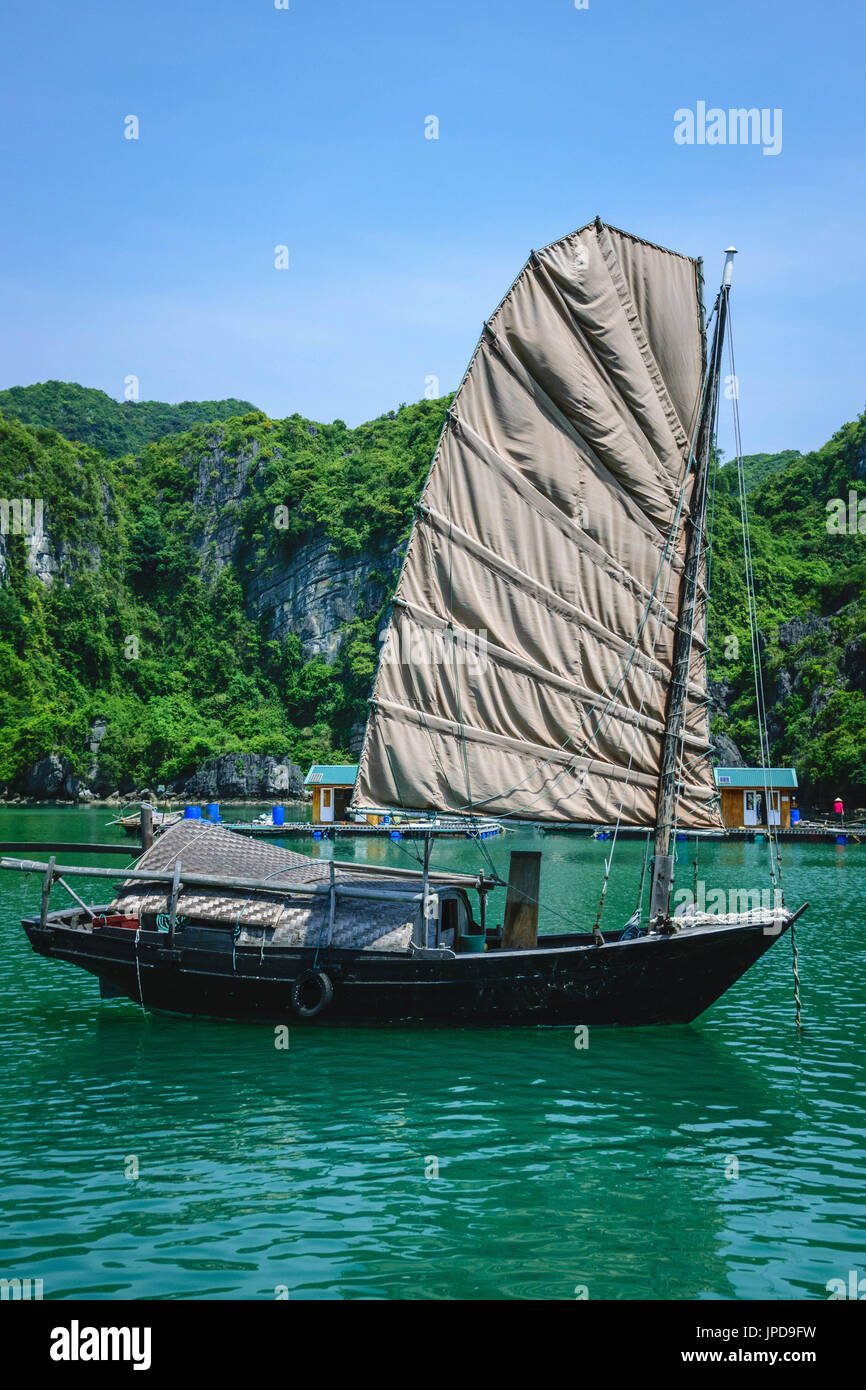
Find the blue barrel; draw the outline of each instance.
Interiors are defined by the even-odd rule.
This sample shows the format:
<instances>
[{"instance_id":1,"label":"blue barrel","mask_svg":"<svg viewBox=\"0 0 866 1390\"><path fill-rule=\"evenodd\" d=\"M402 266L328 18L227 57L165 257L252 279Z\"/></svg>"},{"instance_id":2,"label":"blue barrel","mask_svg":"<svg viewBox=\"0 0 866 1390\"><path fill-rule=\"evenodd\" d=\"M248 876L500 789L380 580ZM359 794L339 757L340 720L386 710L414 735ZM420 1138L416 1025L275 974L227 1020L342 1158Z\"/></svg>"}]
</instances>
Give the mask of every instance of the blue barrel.
<instances>
[{"instance_id":1,"label":"blue barrel","mask_svg":"<svg viewBox=\"0 0 866 1390\"><path fill-rule=\"evenodd\" d=\"M315 840L320 840L323 838L323 834L321 830L314 830L312 833L312 838Z\"/></svg>"},{"instance_id":2,"label":"blue barrel","mask_svg":"<svg viewBox=\"0 0 866 1390\"><path fill-rule=\"evenodd\" d=\"M219 822L221 818L220 817L219 805L216 803L208 803L206 807L206 813L208 818L213 822Z\"/></svg>"},{"instance_id":3,"label":"blue barrel","mask_svg":"<svg viewBox=\"0 0 866 1390\"><path fill-rule=\"evenodd\" d=\"M844 834L837 834L835 841L837 845L846 845L848 842L848 837Z\"/></svg>"},{"instance_id":4,"label":"blue barrel","mask_svg":"<svg viewBox=\"0 0 866 1390\"><path fill-rule=\"evenodd\" d=\"M273 807L272 818L273 824L276 826L282 826L285 822L285 811L283 805L278 805Z\"/></svg>"},{"instance_id":5,"label":"blue barrel","mask_svg":"<svg viewBox=\"0 0 866 1390\"><path fill-rule=\"evenodd\" d=\"M201 806L186 805L184 813L184 818L194 820L201 819Z\"/></svg>"},{"instance_id":6,"label":"blue barrel","mask_svg":"<svg viewBox=\"0 0 866 1390\"><path fill-rule=\"evenodd\" d=\"M403 837L402 838L402 833L398 830L392 830L389 835L389 839L393 841L401 841Z\"/></svg>"},{"instance_id":7,"label":"blue barrel","mask_svg":"<svg viewBox=\"0 0 866 1390\"><path fill-rule=\"evenodd\" d=\"M800 811L796 808L791 808L790 815L790 824L794 825L798 823L800 819Z\"/></svg>"}]
</instances>

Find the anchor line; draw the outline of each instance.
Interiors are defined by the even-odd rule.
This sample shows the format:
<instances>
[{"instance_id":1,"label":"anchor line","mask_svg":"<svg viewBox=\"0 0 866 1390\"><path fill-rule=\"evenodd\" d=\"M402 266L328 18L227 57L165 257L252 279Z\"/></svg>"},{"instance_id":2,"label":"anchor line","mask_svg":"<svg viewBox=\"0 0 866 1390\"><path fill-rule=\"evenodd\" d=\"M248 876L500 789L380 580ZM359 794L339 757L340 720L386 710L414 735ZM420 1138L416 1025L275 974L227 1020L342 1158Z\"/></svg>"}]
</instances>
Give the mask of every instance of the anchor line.
<instances>
[{"instance_id":1,"label":"anchor line","mask_svg":"<svg viewBox=\"0 0 866 1390\"><path fill-rule=\"evenodd\" d=\"M140 934L141 930L139 917L139 925L136 931L134 939L134 951L139 997L139 1003L143 1013L144 1012L139 950Z\"/></svg>"},{"instance_id":2,"label":"anchor line","mask_svg":"<svg viewBox=\"0 0 866 1390\"><path fill-rule=\"evenodd\" d=\"M790 927L792 947L792 971L794 979L795 1018L798 1031L802 1031L801 1013L800 982L798 966L799 955L796 942L795 927L793 921Z\"/></svg>"}]
</instances>

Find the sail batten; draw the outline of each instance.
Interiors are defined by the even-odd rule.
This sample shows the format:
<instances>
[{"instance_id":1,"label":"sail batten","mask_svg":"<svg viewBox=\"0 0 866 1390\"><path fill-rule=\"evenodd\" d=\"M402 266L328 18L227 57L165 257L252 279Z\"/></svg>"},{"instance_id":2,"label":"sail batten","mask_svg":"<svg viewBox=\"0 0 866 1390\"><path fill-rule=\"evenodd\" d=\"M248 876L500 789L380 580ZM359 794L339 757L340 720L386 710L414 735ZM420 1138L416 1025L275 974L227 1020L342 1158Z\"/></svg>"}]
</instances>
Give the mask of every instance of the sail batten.
<instances>
[{"instance_id":1,"label":"sail batten","mask_svg":"<svg viewBox=\"0 0 866 1390\"><path fill-rule=\"evenodd\" d=\"M632 652L634 644L620 634L621 626L614 622L607 623L573 601L578 595L567 596L563 589L534 578L526 570L505 560L488 547L454 525L431 508L428 514L435 537L429 531L421 532L428 547L428 560L431 565L450 563L450 582L459 586L465 577L460 573L455 575L453 566L454 552L459 550L460 560L482 569L490 580L501 579L505 585L520 584L528 595L553 613L561 613L567 622L579 624L584 632L598 637L623 654ZM665 670L664 662L648 651L635 651L631 660L660 676ZM419 582L413 586L408 583L400 600L423 609L423 598L430 588ZM668 643L676 620L664 611L654 619L668 630L663 641ZM462 606L461 591L458 587L452 601L449 619L456 618ZM433 539L446 542L445 557L433 548ZM423 568L419 556L418 573L423 580L435 582ZM659 648L659 641L646 638L647 647ZM617 617L632 616L624 614L621 595ZM480 582L480 576L473 574L464 582ZM635 625L639 615L635 604L635 610Z\"/></svg>"},{"instance_id":2,"label":"sail batten","mask_svg":"<svg viewBox=\"0 0 866 1390\"><path fill-rule=\"evenodd\" d=\"M503 477L515 490L520 492L529 505L541 508L548 518L570 526L576 543L591 545L599 544L576 523L573 517L542 489L538 482L496 452L487 441L481 439L464 421L460 421L458 427L469 445L476 450L480 461L499 471ZM622 510L630 523L643 531L648 543L655 546L660 557L664 550L665 538L641 513L617 480L609 474L600 460L594 458L594 467L601 483L607 486L611 512ZM670 562L676 570L683 570L681 558L674 553ZM626 575L623 568L623 575L629 582L634 583L634 576ZM600 554L605 551L599 546Z\"/></svg>"},{"instance_id":3,"label":"sail batten","mask_svg":"<svg viewBox=\"0 0 866 1390\"><path fill-rule=\"evenodd\" d=\"M380 660L353 804L524 816L535 820L608 821L653 825L683 572L691 479L689 466L702 385L703 351L698 262L595 223L533 254L485 327L443 429L413 527ZM703 644L697 637L689 672L678 822L685 827L715 825L713 780L704 756L709 743Z\"/></svg>"},{"instance_id":4,"label":"sail batten","mask_svg":"<svg viewBox=\"0 0 866 1390\"><path fill-rule=\"evenodd\" d=\"M442 635L452 634L457 647L457 662L468 660L475 669L492 662L506 665L516 671L522 671L536 681L570 692L585 700L599 699L603 692L601 688L595 690L555 671L548 670L523 655L497 645L487 638L483 645L478 642L476 634L425 609L401 599L398 604L405 612L408 623ZM423 644L414 640L412 632L400 624L399 641L389 659L397 660L397 650L402 661L412 661L414 651L422 651ZM664 723L644 714L642 721L625 703L618 703L610 699L615 708L616 717L628 722L641 723L649 729L664 730ZM692 697L700 695L700 687L691 683L689 690ZM444 654L444 649L440 645L439 652Z\"/></svg>"}]
</instances>

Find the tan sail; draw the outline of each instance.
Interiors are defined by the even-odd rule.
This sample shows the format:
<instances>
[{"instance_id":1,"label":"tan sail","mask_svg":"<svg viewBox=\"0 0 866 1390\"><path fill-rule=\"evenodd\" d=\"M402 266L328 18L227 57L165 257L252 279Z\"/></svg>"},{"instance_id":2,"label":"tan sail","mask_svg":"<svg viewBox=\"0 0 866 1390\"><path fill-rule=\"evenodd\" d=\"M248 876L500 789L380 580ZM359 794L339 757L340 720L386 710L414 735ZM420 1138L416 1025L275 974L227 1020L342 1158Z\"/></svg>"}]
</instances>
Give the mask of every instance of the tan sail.
<instances>
[{"instance_id":1,"label":"tan sail","mask_svg":"<svg viewBox=\"0 0 866 1390\"><path fill-rule=\"evenodd\" d=\"M353 804L498 814L542 820L595 821L653 822L680 587L690 480L686 477L703 383L699 263L596 222L533 255L486 326L454 403L433 462L413 530L378 668ZM684 828L719 824L708 750L703 621L699 611L684 744L678 821Z\"/></svg>"}]
</instances>

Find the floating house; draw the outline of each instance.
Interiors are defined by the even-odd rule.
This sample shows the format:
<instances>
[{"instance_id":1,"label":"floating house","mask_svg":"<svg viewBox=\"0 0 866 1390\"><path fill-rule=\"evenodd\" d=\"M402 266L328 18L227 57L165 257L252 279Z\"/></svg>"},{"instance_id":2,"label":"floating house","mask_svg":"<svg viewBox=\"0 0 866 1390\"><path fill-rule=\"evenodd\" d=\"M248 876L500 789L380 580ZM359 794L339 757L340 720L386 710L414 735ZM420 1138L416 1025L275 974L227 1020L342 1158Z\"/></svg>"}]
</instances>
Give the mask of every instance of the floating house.
<instances>
[{"instance_id":1,"label":"floating house","mask_svg":"<svg viewBox=\"0 0 866 1390\"><path fill-rule=\"evenodd\" d=\"M311 767L305 779L305 786L312 789L313 799L313 824L329 824L346 820L349 804L357 777L358 765L316 765Z\"/></svg>"},{"instance_id":2,"label":"floating house","mask_svg":"<svg viewBox=\"0 0 866 1390\"><path fill-rule=\"evenodd\" d=\"M775 768L771 769L716 767L714 771L717 788L720 794L722 818L726 827L736 828L772 825L785 829L790 828L793 819L795 823L800 818L796 809L797 775L794 768Z\"/></svg>"}]
</instances>

